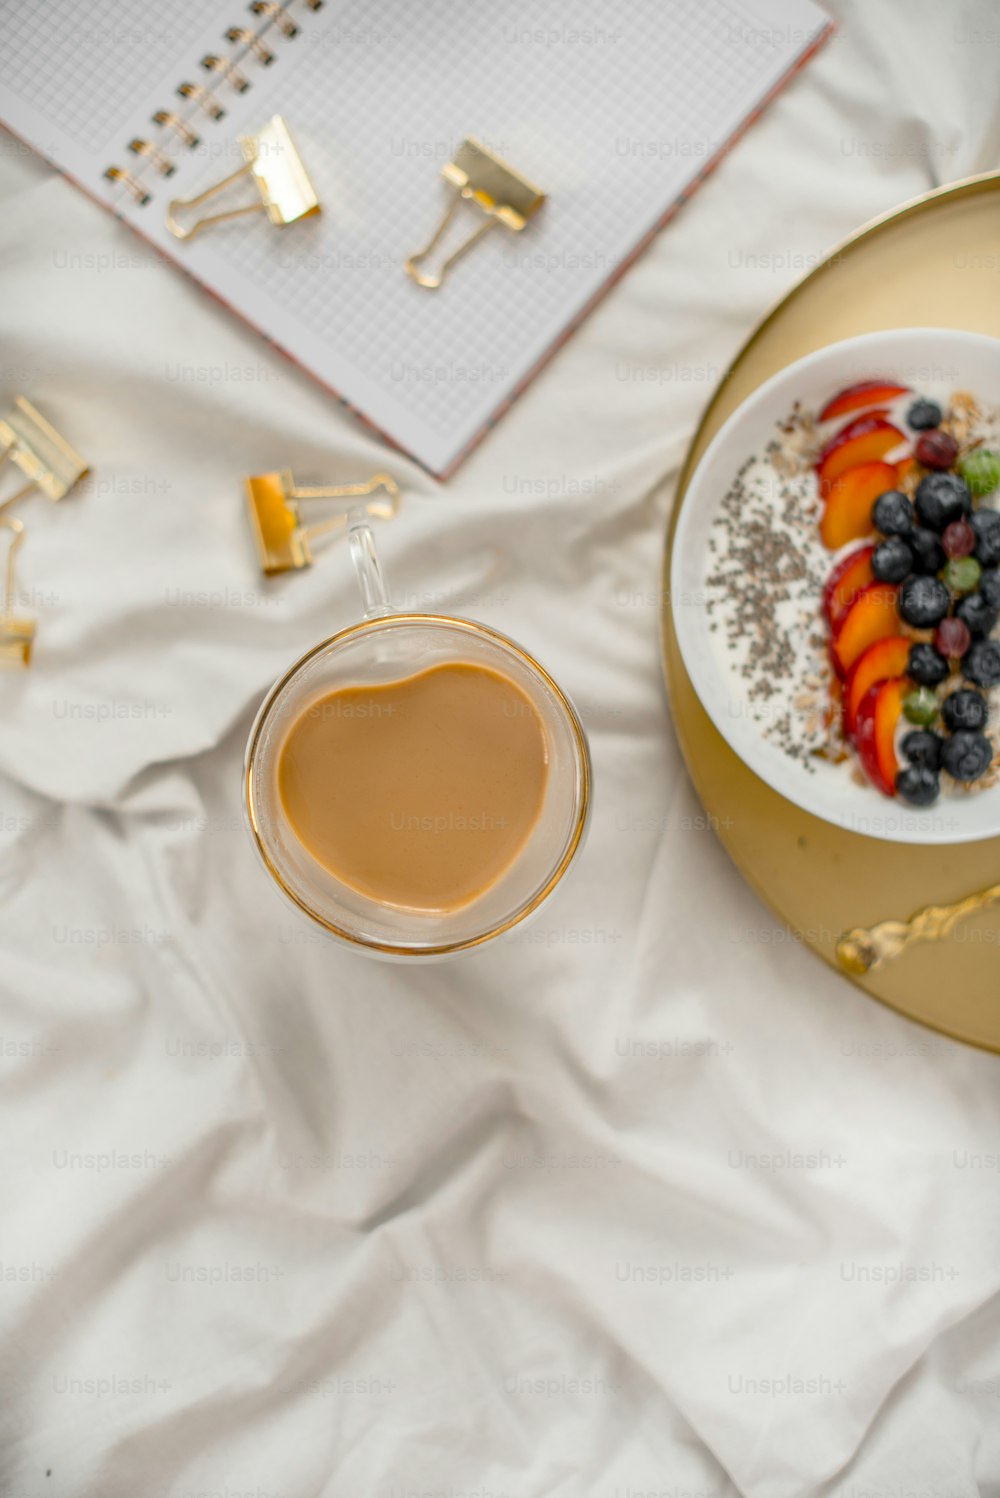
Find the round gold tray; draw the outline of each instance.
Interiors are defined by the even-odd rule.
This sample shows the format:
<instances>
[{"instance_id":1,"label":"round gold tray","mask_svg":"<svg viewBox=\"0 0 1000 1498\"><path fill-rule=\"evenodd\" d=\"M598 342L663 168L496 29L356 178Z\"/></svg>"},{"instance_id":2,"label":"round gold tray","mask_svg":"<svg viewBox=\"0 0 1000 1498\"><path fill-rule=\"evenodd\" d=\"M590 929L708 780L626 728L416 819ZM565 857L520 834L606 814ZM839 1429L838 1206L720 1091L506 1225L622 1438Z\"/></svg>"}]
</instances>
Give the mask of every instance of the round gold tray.
<instances>
[{"instance_id":1,"label":"round gold tray","mask_svg":"<svg viewBox=\"0 0 1000 1498\"><path fill-rule=\"evenodd\" d=\"M744 877L796 936L842 973L836 947L846 932L892 920L906 921L923 907L948 905L1000 882L1000 838L971 844L922 848L884 842L837 828L795 807L755 776L728 746L701 706L680 659L669 603L670 558L675 528L691 475L704 450L731 412L771 374L814 349L861 333L904 326L945 326L1000 336L1000 175L997 171L937 190L872 222L842 244L790 291L755 329L718 386L693 439L682 470L667 539L662 624L664 662L676 729L692 779L728 850ZM956 923L947 937L915 943L852 980L869 994L923 1024L987 1049L1000 1051L1000 917L985 906Z\"/></svg>"}]
</instances>

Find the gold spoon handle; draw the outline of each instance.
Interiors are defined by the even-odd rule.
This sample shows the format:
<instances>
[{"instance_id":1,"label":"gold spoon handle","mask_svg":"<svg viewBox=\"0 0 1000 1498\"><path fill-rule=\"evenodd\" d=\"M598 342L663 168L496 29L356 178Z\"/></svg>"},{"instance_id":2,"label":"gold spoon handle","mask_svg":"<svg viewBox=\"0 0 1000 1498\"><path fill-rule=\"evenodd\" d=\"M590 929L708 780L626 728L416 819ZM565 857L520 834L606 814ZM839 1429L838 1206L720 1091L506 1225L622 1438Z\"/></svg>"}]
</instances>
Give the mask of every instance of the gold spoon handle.
<instances>
[{"instance_id":1,"label":"gold spoon handle","mask_svg":"<svg viewBox=\"0 0 1000 1498\"><path fill-rule=\"evenodd\" d=\"M1000 902L1000 883L949 905L924 907L905 922L887 920L869 929L855 928L843 934L837 943L837 957L842 966L850 973L863 974L896 957L915 942L940 940L948 936L956 925L967 916Z\"/></svg>"}]
</instances>

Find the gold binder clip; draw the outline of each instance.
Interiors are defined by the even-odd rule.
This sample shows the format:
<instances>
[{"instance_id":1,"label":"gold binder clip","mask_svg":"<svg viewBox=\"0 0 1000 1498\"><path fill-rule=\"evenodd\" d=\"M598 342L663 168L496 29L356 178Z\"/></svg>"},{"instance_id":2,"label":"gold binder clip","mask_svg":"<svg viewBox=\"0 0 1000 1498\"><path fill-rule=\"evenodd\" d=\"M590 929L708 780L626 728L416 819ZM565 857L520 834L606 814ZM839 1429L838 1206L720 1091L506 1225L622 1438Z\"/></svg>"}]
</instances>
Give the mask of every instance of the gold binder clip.
<instances>
[{"instance_id":1,"label":"gold binder clip","mask_svg":"<svg viewBox=\"0 0 1000 1498\"><path fill-rule=\"evenodd\" d=\"M254 475L245 479L245 493L262 569L266 576L309 566L313 560L311 542L320 536L338 530L346 530L354 506L329 519L309 528L303 527L299 504L304 501L333 498L360 498L384 489L386 497L369 500L363 508L370 518L390 519L397 513L400 501L399 487L389 475L379 472L364 482L340 486L297 487L290 471Z\"/></svg>"},{"instance_id":2,"label":"gold binder clip","mask_svg":"<svg viewBox=\"0 0 1000 1498\"><path fill-rule=\"evenodd\" d=\"M238 137L245 164L235 172L201 193L187 200L175 199L168 206L166 226L173 235L182 240L191 238L203 229L250 213L265 211L272 224L282 226L321 212L320 203L284 119L276 114L258 134ZM186 228L176 218L177 211L196 208L243 176L249 174L259 190L261 201L201 218Z\"/></svg>"},{"instance_id":3,"label":"gold binder clip","mask_svg":"<svg viewBox=\"0 0 1000 1498\"><path fill-rule=\"evenodd\" d=\"M545 201L545 194L475 139L464 140L452 162L445 164L441 172L453 196L429 242L405 262L406 273L420 286L432 290L439 288L452 265L498 224L519 233ZM436 275L420 271L416 268L433 252L447 231L458 207L464 201L476 206L486 216L484 221L441 265Z\"/></svg>"},{"instance_id":4,"label":"gold binder clip","mask_svg":"<svg viewBox=\"0 0 1000 1498\"><path fill-rule=\"evenodd\" d=\"M0 526L8 528L13 534L8 547L3 602L0 608L0 667L12 667L21 668L30 666L32 647L37 626L34 619L14 615L16 555L24 539L24 527L22 522L10 516L0 516Z\"/></svg>"},{"instance_id":5,"label":"gold binder clip","mask_svg":"<svg viewBox=\"0 0 1000 1498\"><path fill-rule=\"evenodd\" d=\"M0 417L0 464L10 459L30 481L22 488L0 504L0 515L37 488L51 500L60 500L82 479L89 473L89 467L85 461L24 397L17 396L13 408Z\"/></svg>"}]
</instances>

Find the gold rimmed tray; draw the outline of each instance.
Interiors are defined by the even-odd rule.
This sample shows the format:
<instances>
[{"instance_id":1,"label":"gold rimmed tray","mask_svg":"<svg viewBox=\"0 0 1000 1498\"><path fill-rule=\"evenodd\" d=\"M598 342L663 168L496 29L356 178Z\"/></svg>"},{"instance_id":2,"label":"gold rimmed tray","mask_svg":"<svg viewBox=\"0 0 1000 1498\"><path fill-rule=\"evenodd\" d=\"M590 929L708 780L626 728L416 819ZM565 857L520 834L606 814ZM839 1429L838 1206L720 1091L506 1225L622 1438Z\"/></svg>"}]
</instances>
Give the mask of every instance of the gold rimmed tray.
<instances>
[{"instance_id":1,"label":"gold rimmed tray","mask_svg":"<svg viewBox=\"0 0 1000 1498\"><path fill-rule=\"evenodd\" d=\"M670 561L675 527L696 462L732 411L771 374L815 349L857 334L907 326L953 327L1000 336L1000 171L947 186L900 207L860 229L796 285L754 330L717 387L693 439L682 469L667 538L661 623L664 663L676 731L694 784L729 853L748 882L799 939L869 994L923 1024L986 1049L1000 1051L1000 917L995 903L986 903L954 923L943 938L911 944L862 975L847 973L836 952L846 933L892 920L905 921L926 906L947 906L1000 882L1000 840L923 848L880 841L825 823L789 803L750 772L713 726L692 687L680 657L669 604Z\"/></svg>"}]
</instances>

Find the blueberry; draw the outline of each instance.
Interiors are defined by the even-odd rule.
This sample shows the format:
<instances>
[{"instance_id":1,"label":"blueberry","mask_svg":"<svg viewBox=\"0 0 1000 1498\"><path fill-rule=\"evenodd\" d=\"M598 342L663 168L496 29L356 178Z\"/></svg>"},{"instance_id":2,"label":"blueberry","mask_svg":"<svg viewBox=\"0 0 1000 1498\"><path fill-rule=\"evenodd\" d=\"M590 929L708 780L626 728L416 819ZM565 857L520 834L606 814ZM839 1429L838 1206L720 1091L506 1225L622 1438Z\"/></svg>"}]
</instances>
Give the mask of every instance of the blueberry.
<instances>
[{"instance_id":1,"label":"blueberry","mask_svg":"<svg viewBox=\"0 0 1000 1498\"><path fill-rule=\"evenodd\" d=\"M950 673L950 667L947 659L942 655L930 643L917 643L911 646L908 659L907 674L920 685L935 686L946 680Z\"/></svg>"},{"instance_id":2,"label":"blueberry","mask_svg":"<svg viewBox=\"0 0 1000 1498\"><path fill-rule=\"evenodd\" d=\"M940 789L938 775L934 770L924 765L911 764L898 771L895 782L896 791L905 800L915 806L926 806L931 804L937 799Z\"/></svg>"},{"instance_id":3,"label":"blueberry","mask_svg":"<svg viewBox=\"0 0 1000 1498\"><path fill-rule=\"evenodd\" d=\"M976 536L975 555L983 565L992 565L1000 561L1000 512L982 508L973 512L969 520Z\"/></svg>"},{"instance_id":4,"label":"blueberry","mask_svg":"<svg viewBox=\"0 0 1000 1498\"><path fill-rule=\"evenodd\" d=\"M872 573L877 580L892 583L900 582L909 575L913 567L913 552L900 534L893 534L876 546L871 559Z\"/></svg>"},{"instance_id":5,"label":"blueberry","mask_svg":"<svg viewBox=\"0 0 1000 1498\"><path fill-rule=\"evenodd\" d=\"M915 507L920 523L939 533L950 523L971 512L971 497L969 489L957 475L949 472L934 472L925 476L918 485L915 497Z\"/></svg>"},{"instance_id":6,"label":"blueberry","mask_svg":"<svg viewBox=\"0 0 1000 1498\"><path fill-rule=\"evenodd\" d=\"M905 538L914 558L914 570L921 573L935 574L943 568L947 560L939 538L932 530L922 527L917 527Z\"/></svg>"},{"instance_id":7,"label":"blueberry","mask_svg":"<svg viewBox=\"0 0 1000 1498\"><path fill-rule=\"evenodd\" d=\"M942 740L939 734L926 729L913 729L905 734L901 743L902 752L912 765L923 767L936 772L940 767L942 746Z\"/></svg>"},{"instance_id":8,"label":"blueberry","mask_svg":"<svg viewBox=\"0 0 1000 1498\"><path fill-rule=\"evenodd\" d=\"M942 418L942 410L936 402L923 398L919 398L912 403L907 412L907 421L912 430L925 430L938 427Z\"/></svg>"},{"instance_id":9,"label":"blueberry","mask_svg":"<svg viewBox=\"0 0 1000 1498\"><path fill-rule=\"evenodd\" d=\"M887 490L876 499L873 507L872 518L875 528L885 536L895 535L906 536L914 529L914 516L912 504L906 495L898 490Z\"/></svg>"},{"instance_id":10,"label":"blueberry","mask_svg":"<svg viewBox=\"0 0 1000 1498\"><path fill-rule=\"evenodd\" d=\"M945 741L942 751L942 766L956 780L968 782L978 779L990 767L993 753L989 740L979 732L960 730Z\"/></svg>"},{"instance_id":11,"label":"blueberry","mask_svg":"<svg viewBox=\"0 0 1000 1498\"><path fill-rule=\"evenodd\" d=\"M1000 683L1000 642L989 638L974 641L963 660L962 667L963 674L976 685L983 687L991 687Z\"/></svg>"},{"instance_id":12,"label":"blueberry","mask_svg":"<svg viewBox=\"0 0 1000 1498\"><path fill-rule=\"evenodd\" d=\"M899 598L899 611L905 621L915 628L932 628L949 612L950 596L948 588L936 578L928 575L917 575L909 578L901 587Z\"/></svg>"},{"instance_id":13,"label":"blueberry","mask_svg":"<svg viewBox=\"0 0 1000 1498\"><path fill-rule=\"evenodd\" d=\"M1000 571L995 568L983 571L980 581L980 593L990 608L1000 611Z\"/></svg>"},{"instance_id":14,"label":"blueberry","mask_svg":"<svg viewBox=\"0 0 1000 1498\"><path fill-rule=\"evenodd\" d=\"M950 731L955 732L962 730L976 731L985 727L988 711L987 704L981 693L968 688L961 688L945 698L941 711L945 724Z\"/></svg>"},{"instance_id":15,"label":"blueberry","mask_svg":"<svg viewBox=\"0 0 1000 1498\"><path fill-rule=\"evenodd\" d=\"M1000 615L997 609L991 607L981 591L962 598L958 603L955 610L956 616L964 622L973 636L987 635L991 633Z\"/></svg>"}]
</instances>

